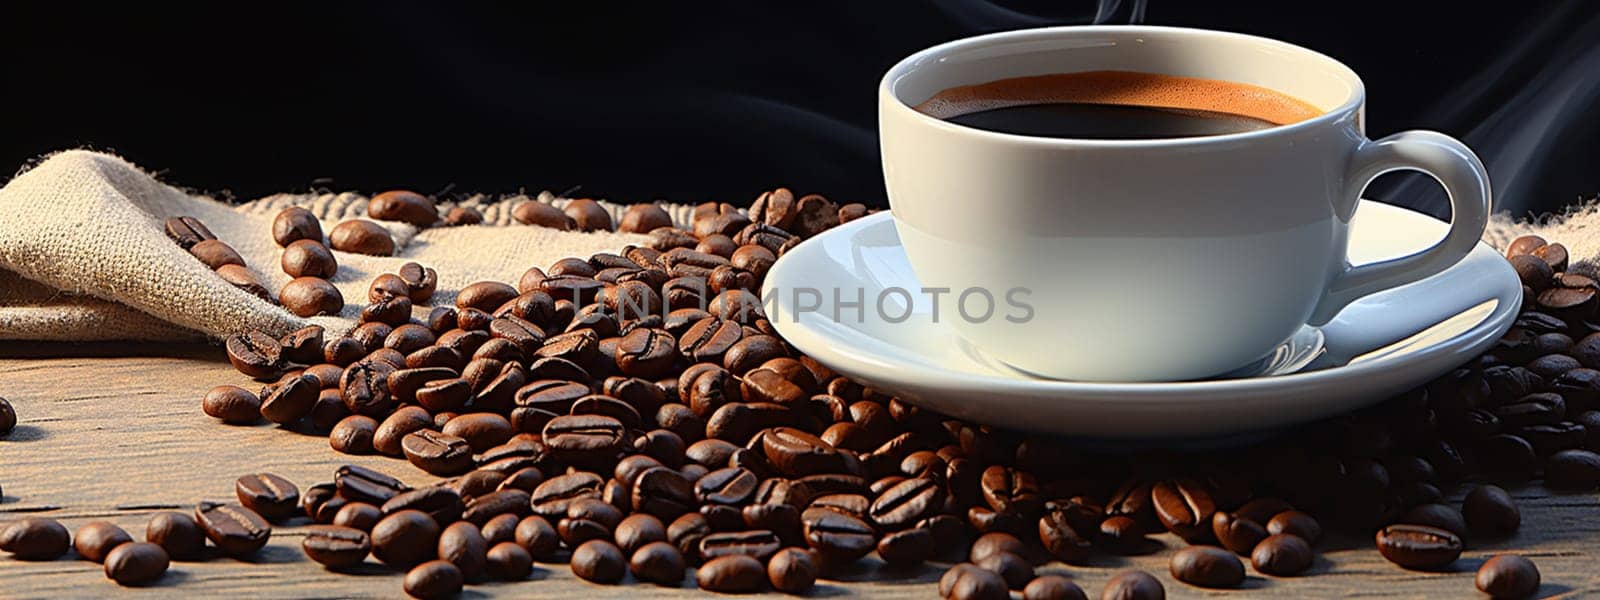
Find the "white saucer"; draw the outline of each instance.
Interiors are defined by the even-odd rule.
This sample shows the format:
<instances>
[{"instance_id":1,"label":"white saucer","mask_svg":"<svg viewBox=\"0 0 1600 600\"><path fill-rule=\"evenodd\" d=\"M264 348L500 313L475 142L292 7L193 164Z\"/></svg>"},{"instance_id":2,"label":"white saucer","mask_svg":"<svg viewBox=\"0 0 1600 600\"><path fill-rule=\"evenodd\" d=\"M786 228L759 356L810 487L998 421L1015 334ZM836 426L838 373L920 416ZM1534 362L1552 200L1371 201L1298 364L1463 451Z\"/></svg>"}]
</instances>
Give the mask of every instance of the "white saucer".
<instances>
[{"instance_id":1,"label":"white saucer","mask_svg":"<svg viewBox=\"0 0 1600 600\"><path fill-rule=\"evenodd\" d=\"M1461 263L1434 277L1358 300L1320 329L1324 348L1318 353L1304 330L1282 349L1276 365L1257 365L1254 372L1274 375L1168 383L1084 383L1033 378L983 356L943 324L934 322L927 302L915 302L908 320L887 323L872 306L880 291L891 288L921 290L902 251L891 214L883 212L837 227L792 249L767 273L763 293L773 325L796 348L843 374L927 408L979 423L1101 439L1160 438L1202 439L1263 430L1317 419L1363 407L1418 385L1473 359L1502 335L1515 318L1521 301L1521 285L1513 269L1493 248L1481 243ZM1362 264L1410 254L1442 239L1448 225L1428 216L1376 202L1362 201L1351 231L1349 252L1352 262ZM842 311L836 321L830 308L797 314L795 288L819 289L826 299L835 287L849 300L862 288L867 300L864 311Z\"/></svg>"}]
</instances>

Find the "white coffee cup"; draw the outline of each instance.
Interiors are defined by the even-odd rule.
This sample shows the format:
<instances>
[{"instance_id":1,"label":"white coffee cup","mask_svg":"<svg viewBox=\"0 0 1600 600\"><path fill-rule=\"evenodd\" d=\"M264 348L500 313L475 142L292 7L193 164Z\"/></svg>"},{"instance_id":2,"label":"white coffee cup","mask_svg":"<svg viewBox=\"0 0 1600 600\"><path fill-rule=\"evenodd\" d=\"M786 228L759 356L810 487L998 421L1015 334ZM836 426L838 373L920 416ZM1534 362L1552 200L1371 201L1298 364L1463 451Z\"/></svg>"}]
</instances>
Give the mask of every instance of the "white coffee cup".
<instances>
[{"instance_id":1,"label":"white coffee cup","mask_svg":"<svg viewBox=\"0 0 1600 600\"><path fill-rule=\"evenodd\" d=\"M942 44L914 54L889 69L879 88L879 114L883 169L896 227L915 274L926 288L985 289L996 298L1012 292L1032 308L1031 318L967 320L950 306L941 307L939 319L982 352L1021 370L1045 377L1097 381L1166 381L1205 378L1241 367L1268 354L1305 325L1321 325L1356 298L1432 276L1462 259L1482 235L1491 203L1485 167L1465 145L1440 133L1410 130L1373 141L1364 137L1364 85L1353 71L1327 56L1276 40L1216 31L1144 26L1051 27L993 34ZM1309 120L1245 133L1169 139L1117 140L1032 137L981 130L940 120L912 109L943 89L1015 77L1102 70L1137 71L1254 84L1298 98L1325 112ZM1381 173L1403 169L1425 172L1440 182L1451 196L1452 227L1443 241L1415 255L1354 267L1346 259L1348 228L1363 188Z\"/></svg>"}]
</instances>

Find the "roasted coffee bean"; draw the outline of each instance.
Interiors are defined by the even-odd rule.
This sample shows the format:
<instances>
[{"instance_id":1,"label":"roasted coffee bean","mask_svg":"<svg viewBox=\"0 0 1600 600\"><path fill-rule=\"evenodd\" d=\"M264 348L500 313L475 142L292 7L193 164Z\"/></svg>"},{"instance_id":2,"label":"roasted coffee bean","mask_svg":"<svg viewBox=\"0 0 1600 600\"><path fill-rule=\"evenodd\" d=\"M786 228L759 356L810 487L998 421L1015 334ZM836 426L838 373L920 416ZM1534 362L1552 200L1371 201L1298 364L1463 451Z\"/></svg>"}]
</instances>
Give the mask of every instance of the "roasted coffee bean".
<instances>
[{"instance_id":1,"label":"roasted coffee bean","mask_svg":"<svg viewBox=\"0 0 1600 600\"><path fill-rule=\"evenodd\" d=\"M387 230L371 221L359 220L349 220L340 223L330 230L328 236L330 246L334 249L345 252L378 256L392 256L396 249L396 242Z\"/></svg>"},{"instance_id":2,"label":"roasted coffee bean","mask_svg":"<svg viewBox=\"0 0 1600 600\"><path fill-rule=\"evenodd\" d=\"M1532 474L1538 463L1538 458L1531 444L1518 436L1503 433L1489 436L1476 442L1471 449L1481 471L1503 478L1515 479L1524 478Z\"/></svg>"},{"instance_id":3,"label":"roasted coffee bean","mask_svg":"<svg viewBox=\"0 0 1600 600\"><path fill-rule=\"evenodd\" d=\"M345 434L351 436L347 444L354 449L360 449L365 446L387 455L398 456L403 455L402 439L411 433L433 427L433 421L424 409L417 407L404 407L391 414L371 431L364 431L368 424L364 421L347 418L348 426L352 429ZM362 419L371 420L368 416L354 415ZM368 437L364 445L361 437Z\"/></svg>"},{"instance_id":4,"label":"roasted coffee bean","mask_svg":"<svg viewBox=\"0 0 1600 600\"><path fill-rule=\"evenodd\" d=\"M631 553L630 570L637 579L666 586L677 586L682 580L686 566L682 553L674 546L663 541L655 541L646 544Z\"/></svg>"},{"instance_id":5,"label":"roasted coffee bean","mask_svg":"<svg viewBox=\"0 0 1600 600\"><path fill-rule=\"evenodd\" d=\"M79 528L74 536L73 543L74 548L80 556L92 562L100 563L105 561L108 554L119 545L132 542L131 536L126 532L112 523L101 521L95 521L87 524Z\"/></svg>"},{"instance_id":6,"label":"roasted coffee bean","mask_svg":"<svg viewBox=\"0 0 1600 600\"><path fill-rule=\"evenodd\" d=\"M437 523L449 523L459 520L466 510L466 505L461 495L452 488L440 486L431 486L399 493L392 497L382 505L381 511L385 516L407 510L415 510L428 514Z\"/></svg>"},{"instance_id":7,"label":"roasted coffee bean","mask_svg":"<svg viewBox=\"0 0 1600 600\"><path fill-rule=\"evenodd\" d=\"M576 225L573 219L565 214L562 210L544 202L531 200L518 204L513 210L513 217L518 221L524 224L567 230L575 229Z\"/></svg>"},{"instance_id":8,"label":"roasted coffee bean","mask_svg":"<svg viewBox=\"0 0 1600 600\"><path fill-rule=\"evenodd\" d=\"M1245 576L1243 564L1235 555L1221 548L1210 546L1191 546L1182 549L1173 555L1169 563L1170 573L1175 579L1193 585L1210 588L1229 588L1236 587L1243 582Z\"/></svg>"},{"instance_id":9,"label":"roasted coffee bean","mask_svg":"<svg viewBox=\"0 0 1600 600\"><path fill-rule=\"evenodd\" d=\"M1156 514L1167 529L1190 543L1203 543L1211 538L1211 521L1216 509L1210 494L1200 482L1186 479L1157 482L1151 489L1151 498Z\"/></svg>"},{"instance_id":10,"label":"roasted coffee bean","mask_svg":"<svg viewBox=\"0 0 1600 600\"><path fill-rule=\"evenodd\" d=\"M109 551L104 560L104 574L120 585L129 586L141 585L161 579L170 565L168 553L160 546L150 543L128 542Z\"/></svg>"},{"instance_id":11,"label":"roasted coffee bean","mask_svg":"<svg viewBox=\"0 0 1600 600\"><path fill-rule=\"evenodd\" d=\"M520 489L503 489L468 500L462 518L480 526L492 518L502 514L514 514L525 517L532 509L531 502L532 495Z\"/></svg>"},{"instance_id":12,"label":"roasted coffee bean","mask_svg":"<svg viewBox=\"0 0 1600 600\"><path fill-rule=\"evenodd\" d=\"M459 477L439 483L455 490L464 497L474 497L484 495L497 490L502 483L508 478L508 474L500 471L479 469Z\"/></svg>"},{"instance_id":13,"label":"roasted coffee bean","mask_svg":"<svg viewBox=\"0 0 1600 600\"><path fill-rule=\"evenodd\" d=\"M984 470L980 480L981 492L987 504L996 512L1013 512L1028 515L1037 514L1042 506L1037 485L1032 475L1023 471L995 465ZM1143 500L1144 510L1148 510L1149 500L1149 487L1145 485ZM1132 506L1133 500L1128 500L1127 505ZM1112 508L1108 505L1108 513Z\"/></svg>"},{"instance_id":14,"label":"roasted coffee bean","mask_svg":"<svg viewBox=\"0 0 1600 600\"><path fill-rule=\"evenodd\" d=\"M442 433L463 439L475 452L482 452L506 442L514 433L511 423L503 416L491 413L469 413L452 418L442 429Z\"/></svg>"},{"instance_id":15,"label":"roasted coffee bean","mask_svg":"<svg viewBox=\"0 0 1600 600\"><path fill-rule=\"evenodd\" d=\"M1524 598L1533 596L1539 589L1541 581L1540 573L1532 561L1522 556L1507 554L1499 554L1488 559L1478 570L1475 577L1475 584L1478 590L1495 598Z\"/></svg>"},{"instance_id":16,"label":"roasted coffee bean","mask_svg":"<svg viewBox=\"0 0 1600 600\"><path fill-rule=\"evenodd\" d=\"M349 366L342 375L340 384L341 396L351 413L375 417L387 414L396 402L388 390L387 377L395 369L386 363L359 361Z\"/></svg>"},{"instance_id":17,"label":"roasted coffee bean","mask_svg":"<svg viewBox=\"0 0 1600 600\"><path fill-rule=\"evenodd\" d=\"M515 531L515 542L520 546L526 549L536 559L543 561L549 560L554 557L560 547L560 538L554 527L543 517L536 515L524 517L518 524Z\"/></svg>"},{"instance_id":18,"label":"roasted coffee bean","mask_svg":"<svg viewBox=\"0 0 1600 600\"><path fill-rule=\"evenodd\" d=\"M274 241L280 246L287 247L300 240L314 241L320 245L324 237L320 223L313 213L302 207L290 207L281 211L275 216L272 226L272 233Z\"/></svg>"},{"instance_id":19,"label":"roasted coffee bean","mask_svg":"<svg viewBox=\"0 0 1600 600\"><path fill-rule=\"evenodd\" d=\"M705 517L697 512L688 512L673 520L667 527L667 536L668 542L679 548L685 555L693 557L698 555L699 544L702 539L713 532L712 528Z\"/></svg>"},{"instance_id":20,"label":"roasted coffee bean","mask_svg":"<svg viewBox=\"0 0 1600 600\"><path fill-rule=\"evenodd\" d=\"M280 258L280 268L292 278L308 277L330 279L336 275L338 268L338 262L329 249L319 240L303 239L291 243L285 249Z\"/></svg>"},{"instance_id":21,"label":"roasted coffee bean","mask_svg":"<svg viewBox=\"0 0 1600 600\"><path fill-rule=\"evenodd\" d=\"M437 550L439 558L455 565L460 571L466 581L479 581L483 576L486 568L488 545L477 526L469 522L461 521L448 526L440 533Z\"/></svg>"},{"instance_id":22,"label":"roasted coffee bean","mask_svg":"<svg viewBox=\"0 0 1600 600\"><path fill-rule=\"evenodd\" d=\"M346 569L361 564L372 550L372 545L369 535L365 532L351 527L320 525L309 528L301 543L302 551L314 561L330 569Z\"/></svg>"},{"instance_id":23,"label":"roasted coffee bean","mask_svg":"<svg viewBox=\"0 0 1600 600\"><path fill-rule=\"evenodd\" d=\"M819 438L803 431L788 427L778 427L765 432L762 438L762 447L768 462L782 474L793 477L823 473L838 473L845 469L845 460L842 454Z\"/></svg>"},{"instance_id":24,"label":"roasted coffee bean","mask_svg":"<svg viewBox=\"0 0 1600 600\"><path fill-rule=\"evenodd\" d=\"M231 246L219 240L203 240L188 249L190 253L208 267L214 270L226 265L235 265L241 267L245 266L244 260Z\"/></svg>"},{"instance_id":25,"label":"roasted coffee bean","mask_svg":"<svg viewBox=\"0 0 1600 600\"><path fill-rule=\"evenodd\" d=\"M254 394L238 386L224 385L211 389L202 400L202 408L205 413L226 423L239 425L255 423L261 419L261 400ZM2 427L7 423L14 427L15 421L14 412L7 403L0 406L0 437L9 432L12 427Z\"/></svg>"},{"instance_id":26,"label":"roasted coffee bean","mask_svg":"<svg viewBox=\"0 0 1600 600\"><path fill-rule=\"evenodd\" d=\"M1082 589L1065 576L1059 575L1041 575L1032 580L1023 590L1022 594L1023 600L1088 600ZM845 209L841 207L841 220L847 221L860 216L855 214L850 218L845 218Z\"/></svg>"},{"instance_id":27,"label":"roasted coffee bean","mask_svg":"<svg viewBox=\"0 0 1600 600\"><path fill-rule=\"evenodd\" d=\"M656 204L637 204L629 206L624 212L618 227L619 232L644 234L659 228L672 226L671 216L666 211Z\"/></svg>"},{"instance_id":28,"label":"roasted coffee bean","mask_svg":"<svg viewBox=\"0 0 1600 600\"><path fill-rule=\"evenodd\" d=\"M1314 544L1321 538L1322 530L1320 523L1306 513L1291 510L1280 513L1272 517L1266 524L1266 532L1273 535L1287 533L1295 535L1309 543Z\"/></svg>"},{"instance_id":29,"label":"roasted coffee bean","mask_svg":"<svg viewBox=\"0 0 1600 600\"><path fill-rule=\"evenodd\" d=\"M236 557L251 556L264 547L271 535L271 528L267 521L254 511L238 505L203 502L196 507L195 519L215 546L224 554Z\"/></svg>"},{"instance_id":30,"label":"roasted coffee bean","mask_svg":"<svg viewBox=\"0 0 1600 600\"><path fill-rule=\"evenodd\" d=\"M852 563L874 549L877 542L876 535L872 527L860 519L841 512L824 510L805 513L802 517L807 545L818 552L825 562L844 564Z\"/></svg>"},{"instance_id":31,"label":"roasted coffee bean","mask_svg":"<svg viewBox=\"0 0 1600 600\"><path fill-rule=\"evenodd\" d=\"M413 567L404 578L403 589L409 596L423 600L438 600L457 597L460 593L465 579L457 566L447 560L432 560Z\"/></svg>"},{"instance_id":32,"label":"roasted coffee bean","mask_svg":"<svg viewBox=\"0 0 1600 600\"><path fill-rule=\"evenodd\" d=\"M625 375L652 379L665 376L678 356L672 336L663 329L636 329L625 336L618 342L616 360L618 367Z\"/></svg>"},{"instance_id":33,"label":"roasted coffee bean","mask_svg":"<svg viewBox=\"0 0 1600 600\"><path fill-rule=\"evenodd\" d=\"M919 565L931 558L935 549L933 535L929 530L921 528L912 528L898 531L885 535L879 542L876 548L879 557L891 568L905 568Z\"/></svg>"},{"instance_id":34,"label":"roasted coffee bean","mask_svg":"<svg viewBox=\"0 0 1600 600\"><path fill-rule=\"evenodd\" d=\"M291 482L279 476L269 473L260 473L240 477L236 482L235 491L240 503L270 521L279 521L287 519L295 513L298 507L300 497L298 488Z\"/></svg>"},{"instance_id":35,"label":"roasted coffee bean","mask_svg":"<svg viewBox=\"0 0 1600 600\"><path fill-rule=\"evenodd\" d=\"M999 574L970 563L962 563L952 567L940 578L939 589L941 597L953 600L1005 600L1010 598L1005 580Z\"/></svg>"},{"instance_id":36,"label":"roasted coffee bean","mask_svg":"<svg viewBox=\"0 0 1600 600\"><path fill-rule=\"evenodd\" d=\"M1404 568L1419 570L1437 570L1448 566L1459 557L1463 547L1460 538L1447 530L1417 525L1391 525L1379 530L1375 537L1380 554L1386 559Z\"/></svg>"},{"instance_id":37,"label":"roasted coffee bean","mask_svg":"<svg viewBox=\"0 0 1600 600\"><path fill-rule=\"evenodd\" d=\"M766 570L767 579L775 590L790 594L804 594L813 587L818 575L818 568L810 553L799 548L786 548L777 552L768 562Z\"/></svg>"},{"instance_id":38,"label":"roasted coffee bean","mask_svg":"<svg viewBox=\"0 0 1600 600\"><path fill-rule=\"evenodd\" d=\"M339 495L347 500L367 503L381 506L394 496L410 490L409 486L392 477L367 468L354 465L344 465L337 470L335 476L335 484Z\"/></svg>"},{"instance_id":39,"label":"roasted coffee bean","mask_svg":"<svg viewBox=\"0 0 1600 600\"><path fill-rule=\"evenodd\" d=\"M541 483L531 495L532 508L533 512L549 519L558 519L564 516L571 502L580 498L594 498L599 496L605 482L599 476L588 472L577 471L551 478Z\"/></svg>"},{"instance_id":40,"label":"roasted coffee bean","mask_svg":"<svg viewBox=\"0 0 1600 600\"><path fill-rule=\"evenodd\" d=\"M301 498L301 508L306 516L316 522L323 523L331 522L332 518L348 501L338 496L337 484L330 482L317 484L306 489ZM319 513L326 513L328 520L324 521L318 518ZM326 506L330 504L338 504L330 509Z\"/></svg>"},{"instance_id":41,"label":"roasted coffee bean","mask_svg":"<svg viewBox=\"0 0 1600 600\"><path fill-rule=\"evenodd\" d=\"M596 539L584 543L576 548L572 553L570 564L573 574L587 581L604 584L614 584L619 582L625 574L628 563L618 548L608 541Z\"/></svg>"},{"instance_id":42,"label":"roasted coffee bean","mask_svg":"<svg viewBox=\"0 0 1600 600\"><path fill-rule=\"evenodd\" d=\"M1529 254L1513 256L1508 260L1522 282L1536 291L1542 291L1549 287L1556 272L1548 262L1539 257Z\"/></svg>"},{"instance_id":43,"label":"roasted coffee bean","mask_svg":"<svg viewBox=\"0 0 1600 600\"><path fill-rule=\"evenodd\" d=\"M383 513L379 507L370 504L358 502L353 502L345 505L335 514L332 520L333 525L347 527L369 532L383 516Z\"/></svg>"},{"instance_id":44,"label":"roasted coffee bean","mask_svg":"<svg viewBox=\"0 0 1600 600\"><path fill-rule=\"evenodd\" d=\"M261 380L273 379L279 376L283 370L281 359L282 348L278 341L257 331L230 336L226 342L227 355L232 366L242 374Z\"/></svg>"},{"instance_id":45,"label":"roasted coffee bean","mask_svg":"<svg viewBox=\"0 0 1600 600\"><path fill-rule=\"evenodd\" d=\"M1165 591L1159 580L1144 571L1134 570L1126 570L1116 574L1106 583L1102 591L1101 600L1159 600L1165 598Z\"/></svg>"},{"instance_id":46,"label":"roasted coffee bean","mask_svg":"<svg viewBox=\"0 0 1600 600\"><path fill-rule=\"evenodd\" d=\"M186 250L203 241L218 239L201 221L193 217L184 216L182 217L172 217L165 220L164 227L166 234Z\"/></svg>"},{"instance_id":47,"label":"roasted coffee bean","mask_svg":"<svg viewBox=\"0 0 1600 600\"><path fill-rule=\"evenodd\" d=\"M64 554L71 544L70 535L67 529L55 520L44 518L28 517L10 523L0 531L0 551L9 552L15 559L34 561L53 560Z\"/></svg>"},{"instance_id":48,"label":"roasted coffee bean","mask_svg":"<svg viewBox=\"0 0 1600 600\"><path fill-rule=\"evenodd\" d=\"M730 467L713 471L695 481L695 493L700 502L705 503L729 505L740 505L746 502L754 493L759 481L758 477L748 469Z\"/></svg>"},{"instance_id":49,"label":"roasted coffee bean","mask_svg":"<svg viewBox=\"0 0 1600 600\"><path fill-rule=\"evenodd\" d=\"M1094 524L1095 528L1082 531L1065 509L1053 509L1046 511L1039 521L1038 530L1039 537L1047 552L1058 560L1069 563L1078 563L1088 559L1093 549L1091 536L1098 532L1098 518Z\"/></svg>"},{"instance_id":50,"label":"roasted coffee bean","mask_svg":"<svg viewBox=\"0 0 1600 600\"><path fill-rule=\"evenodd\" d=\"M584 231L609 231L613 228L610 214L597 202L591 199L581 198L572 200L563 209L563 213L571 218L577 229Z\"/></svg>"},{"instance_id":51,"label":"roasted coffee bean","mask_svg":"<svg viewBox=\"0 0 1600 600\"><path fill-rule=\"evenodd\" d=\"M1553 488L1571 490L1592 490L1600 485L1600 456L1588 450L1578 449L1557 451L1545 461L1545 482Z\"/></svg>"},{"instance_id":52,"label":"roasted coffee bean","mask_svg":"<svg viewBox=\"0 0 1600 600\"><path fill-rule=\"evenodd\" d=\"M595 456L613 455L623 447L623 440L626 430L622 423L614 418L602 415L565 415L551 420L544 428L543 439L550 448L558 452L580 455Z\"/></svg>"},{"instance_id":53,"label":"roasted coffee bean","mask_svg":"<svg viewBox=\"0 0 1600 600\"><path fill-rule=\"evenodd\" d=\"M523 581L532 573L533 559L530 553L521 546L513 542L507 541L493 544L489 549L486 555L486 574L493 579L503 581Z\"/></svg>"},{"instance_id":54,"label":"roasted coffee bean","mask_svg":"<svg viewBox=\"0 0 1600 600\"><path fill-rule=\"evenodd\" d=\"M652 515L642 513L638 513L627 516L614 528L614 540L625 553L631 554L648 543L664 541L667 539L665 526L660 519Z\"/></svg>"},{"instance_id":55,"label":"roasted coffee bean","mask_svg":"<svg viewBox=\"0 0 1600 600\"><path fill-rule=\"evenodd\" d=\"M692 511L697 505L693 483L674 470L664 467L655 467L647 469L638 475L631 485L632 491L631 498L633 510L654 515L663 520L674 519L686 512Z\"/></svg>"},{"instance_id":56,"label":"roasted coffee bean","mask_svg":"<svg viewBox=\"0 0 1600 600\"><path fill-rule=\"evenodd\" d=\"M944 504L944 494L939 485L934 479L927 477L915 477L904 481L890 488L875 499L867 510L867 514L878 527L887 531L895 531L909 526L939 509Z\"/></svg>"},{"instance_id":57,"label":"roasted coffee bean","mask_svg":"<svg viewBox=\"0 0 1600 600\"><path fill-rule=\"evenodd\" d=\"M437 544L441 531L437 522L426 513L416 510L406 509L387 515L373 527L371 534L372 552L375 558L392 567L405 569L420 564L437 556Z\"/></svg>"},{"instance_id":58,"label":"roasted coffee bean","mask_svg":"<svg viewBox=\"0 0 1600 600\"><path fill-rule=\"evenodd\" d=\"M704 590L721 593L751 593L760 591L767 585L767 570L759 560L744 555L729 555L712 559L700 567L696 576L698 586Z\"/></svg>"},{"instance_id":59,"label":"roasted coffee bean","mask_svg":"<svg viewBox=\"0 0 1600 600\"><path fill-rule=\"evenodd\" d=\"M319 379L307 375L289 375L278 382L263 389L261 397L260 415L275 423L282 424L291 424L309 415L319 399L321 388Z\"/></svg>"},{"instance_id":60,"label":"roasted coffee bean","mask_svg":"<svg viewBox=\"0 0 1600 600\"><path fill-rule=\"evenodd\" d=\"M204 549L206 544L205 533L192 517L181 513L166 511L153 514L146 528L145 541L161 546L173 560L184 560L197 558Z\"/></svg>"},{"instance_id":61,"label":"roasted coffee bean","mask_svg":"<svg viewBox=\"0 0 1600 600\"><path fill-rule=\"evenodd\" d=\"M1548 354L1529 362L1526 366L1529 370L1548 380L1553 379L1569 370L1581 368L1579 361L1573 357L1560 354Z\"/></svg>"},{"instance_id":62,"label":"roasted coffee bean","mask_svg":"<svg viewBox=\"0 0 1600 600\"><path fill-rule=\"evenodd\" d=\"M679 351L686 357L698 362L720 364L728 350L743 337L743 330L739 323L709 316L694 323L679 337Z\"/></svg>"},{"instance_id":63,"label":"roasted coffee bean","mask_svg":"<svg viewBox=\"0 0 1600 600\"><path fill-rule=\"evenodd\" d=\"M439 221L438 211L432 200L420 194L405 190L392 190L377 194L369 200L366 211L367 216L374 219L405 222L420 227L429 227Z\"/></svg>"},{"instance_id":64,"label":"roasted coffee bean","mask_svg":"<svg viewBox=\"0 0 1600 600\"><path fill-rule=\"evenodd\" d=\"M323 348L324 358L327 362L339 366L347 366L356 362L367 355L367 350L362 342L347 336L327 340Z\"/></svg>"},{"instance_id":65,"label":"roasted coffee bean","mask_svg":"<svg viewBox=\"0 0 1600 600\"><path fill-rule=\"evenodd\" d=\"M1314 559L1314 554L1309 543L1304 539L1292 533L1278 533L1261 540L1250 553L1253 567L1260 573L1276 576L1290 576L1299 574L1310 568Z\"/></svg>"},{"instance_id":66,"label":"roasted coffee bean","mask_svg":"<svg viewBox=\"0 0 1600 600\"><path fill-rule=\"evenodd\" d=\"M998 532L982 534L972 545L967 560L974 562L978 561L989 555L1000 552L1008 552L1024 556L1028 551L1024 543L1015 536L1008 533Z\"/></svg>"}]
</instances>

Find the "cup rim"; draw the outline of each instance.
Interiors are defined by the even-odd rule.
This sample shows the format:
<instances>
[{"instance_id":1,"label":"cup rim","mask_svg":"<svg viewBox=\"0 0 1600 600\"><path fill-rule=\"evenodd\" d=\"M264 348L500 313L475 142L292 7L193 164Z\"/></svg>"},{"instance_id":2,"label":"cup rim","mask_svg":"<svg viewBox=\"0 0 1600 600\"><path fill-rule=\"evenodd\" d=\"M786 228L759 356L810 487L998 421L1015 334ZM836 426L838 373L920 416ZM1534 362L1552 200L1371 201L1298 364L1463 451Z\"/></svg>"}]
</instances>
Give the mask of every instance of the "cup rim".
<instances>
[{"instance_id":1,"label":"cup rim","mask_svg":"<svg viewBox=\"0 0 1600 600\"><path fill-rule=\"evenodd\" d=\"M1345 64L1325 54L1280 40L1247 34L1197 28L1139 25L1071 25L1024 29L986 34L953 40L923 49L900 60L886 71L879 84L879 100L888 100L888 109L910 114L912 119L937 128L999 141L1057 148L1065 147L1151 148L1224 144L1290 134L1327 125L1345 118L1363 105L1366 95L1364 83L1356 73ZM1064 35L1088 35L1109 33L1223 37L1264 44L1307 55L1328 64L1351 85L1351 93L1341 104L1311 119L1257 130L1216 135L1169 138L1112 139L1047 137L998 132L956 124L919 112L893 91L894 82L924 62L972 47L988 45L996 42L1057 37Z\"/></svg>"}]
</instances>

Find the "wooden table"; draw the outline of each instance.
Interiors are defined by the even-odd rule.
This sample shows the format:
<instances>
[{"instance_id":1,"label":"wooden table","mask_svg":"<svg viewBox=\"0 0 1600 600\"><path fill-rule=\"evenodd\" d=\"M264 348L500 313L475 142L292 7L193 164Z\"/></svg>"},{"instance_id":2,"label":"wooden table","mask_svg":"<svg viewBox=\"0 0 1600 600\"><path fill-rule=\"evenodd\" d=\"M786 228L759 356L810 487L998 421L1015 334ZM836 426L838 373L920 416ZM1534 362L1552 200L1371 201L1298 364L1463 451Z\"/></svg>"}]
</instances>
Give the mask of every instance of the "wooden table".
<instances>
[{"instance_id":1,"label":"wooden table","mask_svg":"<svg viewBox=\"0 0 1600 600\"><path fill-rule=\"evenodd\" d=\"M270 470L302 487L328 480L339 465L351 463L377 468L419 486L435 479L399 461L380 456L353 457L332 452L324 437L300 434L269 425L238 427L222 425L200 412L200 398L212 385L248 383L230 368L219 349L202 346L67 345L0 343L0 395L12 401L21 419L17 430L0 442L0 522L33 514L61 520L70 530L94 520L110 520L141 539L149 514L164 510L191 511L197 500L233 498L233 481L242 474ZM1168 557L1182 542L1164 534L1165 551L1142 557L1104 557L1091 567L1048 565L1040 571L1069 573L1095 598L1105 580L1120 568L1141 568L1162 579L1170 597L1482 597L1473 587L1473 571L1490 554L1509 551L1531 556L1543 571L1542 597L1600 596L1600 504L1594 494L1556 495L1531 487L1512 490L1524 512L1521 533L1512 540L1472 546L1449 574L1406 572L1382 560L1365 539L1325 542L1312 576L1284 579L1250 575L1244 590L1212 591L1177 583L1167 572ZM0 598L127 597L401 597L401 576L374 565L356 575L330 573L304 557L298 547L304 524L276 527L270 545L251 563L222 558L176 563L163 579L149 588L120 588L104 578L100 566L74 558L38 563L0 558ZM631 582L625 587L591 585L575 578L565 566L540 564L531 581L470 586L464 597L503 596L679 597L697 594L690 576L678 590ZM813 596L934 597L942 565L890 576L877 574L875 558L841 580L819 582Z\"/></svg>"}]
</instances>

